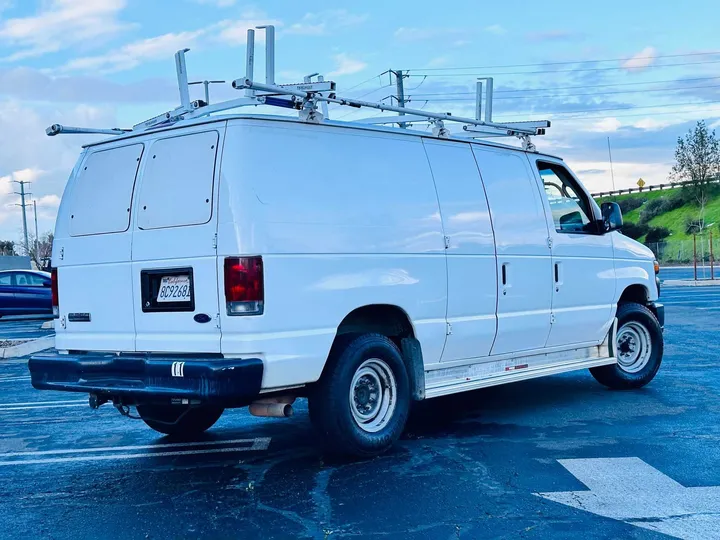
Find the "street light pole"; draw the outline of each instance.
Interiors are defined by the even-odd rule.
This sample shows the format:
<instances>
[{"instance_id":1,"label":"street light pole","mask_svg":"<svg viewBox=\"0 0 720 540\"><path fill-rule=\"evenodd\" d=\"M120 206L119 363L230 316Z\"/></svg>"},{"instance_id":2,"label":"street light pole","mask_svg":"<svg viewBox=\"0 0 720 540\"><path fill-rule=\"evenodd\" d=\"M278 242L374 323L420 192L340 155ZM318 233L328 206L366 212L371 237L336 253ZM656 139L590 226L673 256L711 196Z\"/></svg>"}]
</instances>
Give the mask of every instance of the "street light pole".
<instances>
[{"instance_id":1,"label":"street light pole","mask_svg":"<svg viewBox=\"0 0 720 540\"><path fill-rule=\"evenodd\" d=\"M35 229L35 248L36 258L39 258L39 245L38 226L37 209L36 202L37 201L33 200L34 215Z\"/></svg>"},{"instance_id":2,"label":"street light pole","mask_svg":"<svg viewBox=\"0 0 720 540\"><path fill-rule=\"evenodd\" d=\"M609 157L611 174L612 184L613 191L615 191L615 187L614 174L612 158L610 142L610 137L607 137L607 141Z\"/></svg>"},{"instance_id":3,"label":"street light pole","mask_svg":"<svg viewBox=\"0 0 720 540\"><path fill-rule=\"evenodd\" d=\"M26 207L27 205L25 201L26 196L31 194L25 192L25 185L29 183L25 181L14 181L20 185L20 192L14 192L21 196L21 204L19 205L22 209L23 228L25 255L29 254L29 245L27 224Z\"/></svg>"}]
</instances>

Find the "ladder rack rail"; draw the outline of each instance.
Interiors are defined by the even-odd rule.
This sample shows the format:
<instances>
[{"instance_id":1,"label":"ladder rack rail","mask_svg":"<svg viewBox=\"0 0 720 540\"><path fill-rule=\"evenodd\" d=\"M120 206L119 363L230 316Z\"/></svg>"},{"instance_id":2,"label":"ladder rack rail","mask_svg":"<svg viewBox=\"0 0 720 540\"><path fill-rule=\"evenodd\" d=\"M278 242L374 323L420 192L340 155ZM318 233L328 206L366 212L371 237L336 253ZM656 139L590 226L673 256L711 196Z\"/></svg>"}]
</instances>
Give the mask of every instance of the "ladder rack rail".
<instances>
[{"instance_id":1,"label":"ladder rack rail","mask_svg":"<svg viewBox=\"0 0 720 540\"><path fill-rule=\"evenodd\" d=\"M254 81L255 29L248 29L246 57L245 76L231 82L233 88L244 91L244 96L210 105L208 85L223 81L204 81L189 83L185 55L190 49L181 49L174 55L180 103L178 107L137 124L131 129L112 128L108 129L74 127L55 124L46 129L47 135L52 136L63 133L78 133L116 135L159 129L183 120L195 119L227 110L249 106L265 105L298 110L301 119L308 122L319 123L328 119L328 103L360 109L364 108L394 113L399 116L359 119L356 123L370 125L397 124L403 126L418 122L431 124L435 136L445 138L451 135L444 123L462 124L463 132L452 136L470 139L488 137L519 137L526 149L534 149L529 137L533 135L543 135L550 125L550 121L518 122L492 122L492 104L493 78L480 78L476 84L476 118L468 118L446 113L432 112L337 96L335 82L326 80L317 73L306 76L302 83L282 85L275 83L275 28L271 25L257 27L265 31L266 75L265 83ZM191 101L189 91L190 84L204 84L205 100Z\"/></svg>"}]
</instances>

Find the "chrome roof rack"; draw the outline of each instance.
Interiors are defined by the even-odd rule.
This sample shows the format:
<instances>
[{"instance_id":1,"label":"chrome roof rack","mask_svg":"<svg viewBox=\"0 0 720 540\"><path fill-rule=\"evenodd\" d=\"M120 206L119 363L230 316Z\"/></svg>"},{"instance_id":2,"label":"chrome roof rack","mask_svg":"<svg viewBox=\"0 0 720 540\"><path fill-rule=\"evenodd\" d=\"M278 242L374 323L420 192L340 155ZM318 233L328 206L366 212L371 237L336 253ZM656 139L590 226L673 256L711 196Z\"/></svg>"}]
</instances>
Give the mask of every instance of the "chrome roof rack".
<instances>
[{"instance_id":1,"label":"chrome roof rack","mask_svg":"<svg viewBox=\"0 0 720 540\"><path fill-rule=\"evenodd\" d=\"M328 103L360 109L364 108L397 113L398 116L375 117L355 120L354 124L377 125L388 125L397 124L402 127L416 123L429 123L432 127L434 136L442 138L452 137L456 138L517 137L521 139L526 150L534 151L535 147L530 140L530 135L543 135L551 125L549 121L508 122L502 123L492 121L493 87L493 78L479 78L476 84L476 118L459 117L452 114L431 112L337 96L335 82L324 80L323 76L316 73L306 76L301 84L275 84L275 28L271 25L257 27L265 32L266 73L265 84L254 80L255 29L247 30L246 67L245 76L232 81L232 88L245 91L241 97L210 105L209 84L221 84L225 81L208 81L188 82L185 56L189 49L178 50L175 59L180 105L174 109L163 113L135 125L130 129L113 128L105 129L73 127L54 124L45 130L48 136L75 133L121 135L166 127L181 121L207 116L215 113L242 107L264 105L298 110L301 121L320 123L328 120ZM205 100L190 100L189 85L204 84ZM462 124L462 132L451 133L445 124Z\"/></svg>"}]
</instances>

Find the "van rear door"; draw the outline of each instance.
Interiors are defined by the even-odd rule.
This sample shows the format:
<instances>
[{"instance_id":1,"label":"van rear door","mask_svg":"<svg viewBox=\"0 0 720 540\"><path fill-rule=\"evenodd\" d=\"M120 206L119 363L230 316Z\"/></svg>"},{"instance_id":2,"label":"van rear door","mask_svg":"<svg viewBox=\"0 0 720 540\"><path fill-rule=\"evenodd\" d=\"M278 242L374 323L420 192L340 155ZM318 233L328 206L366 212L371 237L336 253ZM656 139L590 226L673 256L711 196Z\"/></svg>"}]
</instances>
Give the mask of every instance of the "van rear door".
<instances>
[{"instance_id":1,"label":"van rear door","mask_svg":"<svg viewBox=\"0 0 720 540\"><path fill-rule=\"evenodd\" d=\"M134 351L135 341L131 270L131 203L139 165L144 151L144 144L123 141L90 148L80 159L67 185L57 218L53 251L53 266L57 267L60 305L59 320L56 326L56 347L60 350Z\"/></svg>"},{"instance_id":2,"label":"van rear door","mask_svg":"<svg viewBox=\"0 0 720 540\"><path fill-rule=\"evenodd\" d=\"M136 216L132 249L132 292L136 326L136 351L156 352L220 353L219 303L216 240L217 225L216 192L219 173L220 153L225 123L221 131L203 126L169 132L149 143L135 201Z\"/></svg>"}]
</instances>

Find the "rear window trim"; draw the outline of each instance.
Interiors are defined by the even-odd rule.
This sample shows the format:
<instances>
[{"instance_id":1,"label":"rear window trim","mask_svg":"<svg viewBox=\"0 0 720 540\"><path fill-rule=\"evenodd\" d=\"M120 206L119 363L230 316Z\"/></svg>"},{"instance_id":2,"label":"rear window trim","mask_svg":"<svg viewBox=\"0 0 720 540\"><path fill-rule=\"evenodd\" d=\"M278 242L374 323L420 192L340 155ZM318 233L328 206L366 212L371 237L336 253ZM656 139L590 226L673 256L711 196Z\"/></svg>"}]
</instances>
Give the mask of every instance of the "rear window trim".
<instances>
[{"instance_id":1,"label":"rear window trim","mask_svg":"<svg viewBox=\"0 0 720 540\"><path fill-rule=\"evenodd\" d=\"M79 166L74 178L75 183L70 194L71 200L74 201L75 193L77 186L77 179L82 171L86 168L86 165L90 157L103 152L107 152L138 145L141 147L140 153L137 162L128 207L127 226L123 230L82 234L72 234L70 225L72 224L68 218L68 233L71 238L83 238L85 237L127 233L132 227L134 214L133 209L137 182L140 172L140 168L143 163L143 158L145 154L146 146L145 142L139 141L127 141L129 144L114 145L108 148L101 146L94 150L89 149ZM72 215L70 208L68 214Z\"/></svg>"}]
</instances>

